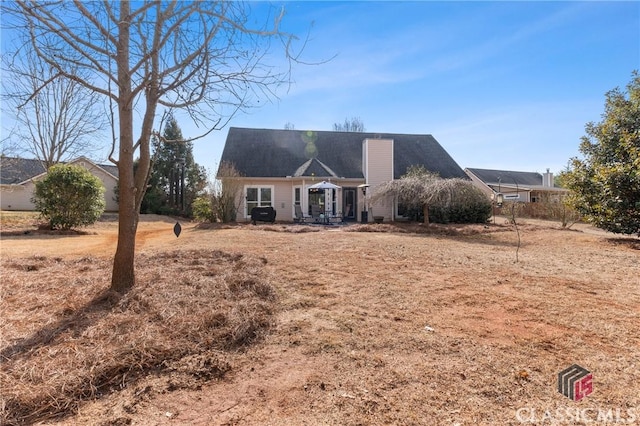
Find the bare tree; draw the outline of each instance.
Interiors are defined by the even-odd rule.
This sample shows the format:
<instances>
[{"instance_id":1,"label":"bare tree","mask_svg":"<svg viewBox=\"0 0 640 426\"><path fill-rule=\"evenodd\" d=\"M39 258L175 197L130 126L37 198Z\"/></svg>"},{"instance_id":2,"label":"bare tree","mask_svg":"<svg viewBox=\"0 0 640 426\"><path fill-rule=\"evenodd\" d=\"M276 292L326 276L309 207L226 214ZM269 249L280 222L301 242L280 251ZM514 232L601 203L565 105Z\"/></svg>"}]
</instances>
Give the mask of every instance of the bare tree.
<instances>
[{"instance_id":1,"label":"bare tree","mask_svg":"<svg viewBox=\"0 0 640 426\"><path fill-rule=\"evenodd\" d=\"M387 198L394 198L408 209L422 212L424 216L424 223L429 223L429 215L428 211L430 202L433 195L431 188L439 178L436 174L426 172L422 174L413 174L404 176L400 179L385 182L376 187L370 199L371 204Z\"/></svg>"},{"instance_id":2,"label":"bare tree","mask_svg":"<svg viewBox=\"0 0 640 426\"><path fill-rule=\"evenodd\" d=\"M376 187L371 197L371 203L386 198L395 198L397 202L404 205L407 209L415 211L421 210L424 216L424 223L429 223L430 219L429 210L433 210L431 219L436 222L446 223L450 222L461 223L483 223L491 217L491 203L487 196L470 181L458 178L450 179L441 179L436 174L428 173L408 174L397 180L385 182Z\"/></svg>"},{"instance_id":3,"label":"bare tree","mask_svg":"<svg viewBox=\"0 0 640 426\"><path fill-rule=\"evenodd\" d=\"M365 132L364 124L360 117L353 117L350 119L345 118L344 123L334 123L333 128L334 131L351 132Z\"/></svg>"},{"instance_id":4,"label":"bare tree","mask_svg":"<svg viewBox=\"0 0 640 426\"><path fill-rule=\"evenodd\" d=\"M104 112L97 109L99 96L85 88L77 82L63 77L31 51L26 51L20 59L4 64L3 93L3 113L7 116L14 115L14 127L10 131L11 136L3 142L9 146L8 151L18 155L27 154L41 161L46 169L55 164L82 155L89 156L100 147L95 138L108 122L104 118Z\"/></svg>"},{"instance_id":5,"label":"bare tree","mask_svg":"<svg viewBox=\"0 0 640 426\"><path fill-rule=\"evenodd\" d=\"M292 63L298 58L290 52L295 37L280 30L280 24L284 16L284 9L271 13L265 25L253 26L255 21L250 15L252 4L204 1L132 2L105 2L19 0L14 3L2 3L3 13L9 14L15 30L26 29L28 38L25 49L31 49L60 75L106 97L112 112L113 144L110 158L119 168L119 227L117 248L114 258L111 286L114 291L125 292L135 284L134 258L136 233L140 207L147 183L150 165L150 139L162 125L155 127L158 106L185 111L203 131L203 136L220 127L237 111L251 106L261 98L275 96L276 86L287 82ZM266 65L266 57L271 54L276 46L281 46L286 60L282 64ZM138 167L134 170L134 154L139 158Z\"/></svg>"},{"instance_id":6,"label":"bare tree","mask_svg":"<svg viewBox=\"0 0 640 426\"><path fill-rule=\"evenodd\" d=\"M243 183L240 178L244 176L235 168L234 164L227 162L222 162L219 166L211 197L214 212L217 219L225 223L236 221L237 212L240 210L243 200L242 195Z\"/></svg>"}]
</instances>

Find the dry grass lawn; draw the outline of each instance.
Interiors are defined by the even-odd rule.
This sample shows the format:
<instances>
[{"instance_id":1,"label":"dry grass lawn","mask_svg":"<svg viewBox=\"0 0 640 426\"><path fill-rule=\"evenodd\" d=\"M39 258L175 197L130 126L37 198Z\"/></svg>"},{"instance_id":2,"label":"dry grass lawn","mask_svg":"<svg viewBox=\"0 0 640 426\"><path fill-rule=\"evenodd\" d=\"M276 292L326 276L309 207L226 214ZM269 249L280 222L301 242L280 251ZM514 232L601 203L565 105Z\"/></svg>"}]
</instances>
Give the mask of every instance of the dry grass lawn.
<instances>
[{"instance_id":1,"label":"dry grass lawn","mask_svg":"<svg viewBox=\"0 0 640 426\"><path fill-rule=\"evenodd\" d=\"M115 249L117 225L111 217L76 235L36 233L32 218L22 221L2 215L0 314L0 424L179 425L253 424L258 425L521 425L516 410L542 425L545 411L581 409L595 425L598 410L619 410L623 420L640 421L640 240L621 238L582 225L565 231L553 223L520 219L521 245L516 263L517 238L514 229L499 217L498 224L459 226L382 225L330 227L279 224L202 227L184 223L181 237L173 236L173 220L153 215L142 220L138 237L138 287L123 297L108 293L110 259ZM593 372L594 393L574 403L556 391L557 372L575 363Z\"/></svg>"}]
</instances>

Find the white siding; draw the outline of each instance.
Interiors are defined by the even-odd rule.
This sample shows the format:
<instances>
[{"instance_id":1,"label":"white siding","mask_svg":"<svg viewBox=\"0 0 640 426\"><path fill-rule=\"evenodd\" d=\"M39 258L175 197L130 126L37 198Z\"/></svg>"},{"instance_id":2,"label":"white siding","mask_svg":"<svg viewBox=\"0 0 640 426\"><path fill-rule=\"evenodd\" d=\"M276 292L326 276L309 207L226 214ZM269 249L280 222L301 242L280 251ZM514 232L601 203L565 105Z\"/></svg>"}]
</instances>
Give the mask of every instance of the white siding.
<instances>
[{"instance_id":1,"label":"white siding","mask_svg":"<svg viewBox=\"0 0 640 426\"><path fill-rule=\"evenodd\" d=\"M276 211L276 221L293 221L292 205L293 201L292 183L289 181L282 181L262 179L247 179L243 181L243 187L272 187L272 193L273 207ZM244 197L247 195L244 190L242 195L243 199L238 212L236 220L239 222L250 220L244 215L246 210Z\"/></svg>"},{"instance_id":2,"label":"white siding","mask_svg":"<svg viewBox=\"0 0 640 426\"><path fill-rule=\"evenodd\" d=\"M116 179L111 175L105 172L103 169L93 165L92 163L79 161L80 162L71 162L73 164L82 166L92 173L92 174L100 179L105 189L104 195L106 204L105 211L110 212L118 212L118 207L116 191L118 183Z\"/></svg>"},{"instance_id":3,"label":"white siding","mask_svg":"<svg viewBox=\"0 0 640 426\"><path fill-rule=\"evenodd\" d=\"M34 184L30 182L23 185L3 185L0 189L0 205L2 210L23 211L34 211L34 205L30 200L33 194Z\"/></svg>"},{"instance_id":4,"label":"white siding","mask_svg":"<svg viewBox=\"0 0 640 426\"><path fill-rule=\"evenodd\" d=\"M365 177L366 183L370 185L368 193L375 191L376 187L382 183L393 180L393 166L394 162L393 153L393 147L394 141L391 139L365 139L363 143L363 170ZM369 210L376 216L384 216L386 220L393 220L393 200L382 200L369 206ZM373 219L369 218L370 222Z\"/></svg>"}]
</instances>

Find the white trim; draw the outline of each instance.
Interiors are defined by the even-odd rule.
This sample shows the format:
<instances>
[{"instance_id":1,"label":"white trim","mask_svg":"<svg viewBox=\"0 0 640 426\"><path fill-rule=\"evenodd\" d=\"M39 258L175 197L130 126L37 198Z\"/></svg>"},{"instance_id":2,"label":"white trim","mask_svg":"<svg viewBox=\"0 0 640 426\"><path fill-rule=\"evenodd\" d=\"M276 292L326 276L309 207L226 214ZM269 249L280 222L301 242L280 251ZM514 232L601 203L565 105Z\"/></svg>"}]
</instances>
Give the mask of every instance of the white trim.
<instances>
[{"instance_id":1,"label":"white trim","mask_svg":"<svg viewBox=\"0 0 640 426\"><path fill-rule=\"evenodd\" d=\"M303 185L296 185L292 186L292 203L291 207L292 211L292 217L295 217L296 192L296 189L300 190L299 191L300 197L299 203L303 212L305 211L304 208L305 201L304 200L304 194Z\"/></svg>"},{"instance_id":2,"label":"white trim","mask_svg":"<svg viewBox=\"0 0 640 426\"><path fill-rule=\"evenodd\" d=\"M270 189L271 193L271 197L270 206L275 209L275 185L258 185L252 184L254 185L244 185L243 193L244 197L243 207L244 219L252 217L248 210L247 201L247 188L258 188L258 206L263 206L260 195L260 189Z\"/></svg>"}]
</instances>

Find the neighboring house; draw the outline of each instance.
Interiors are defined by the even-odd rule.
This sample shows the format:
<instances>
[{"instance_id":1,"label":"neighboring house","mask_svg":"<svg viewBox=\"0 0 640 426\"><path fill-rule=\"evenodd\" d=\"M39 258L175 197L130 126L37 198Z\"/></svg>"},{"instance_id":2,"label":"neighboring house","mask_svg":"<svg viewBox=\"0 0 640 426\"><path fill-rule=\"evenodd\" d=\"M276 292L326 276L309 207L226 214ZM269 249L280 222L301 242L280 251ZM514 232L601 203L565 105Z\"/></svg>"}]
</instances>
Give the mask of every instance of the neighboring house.
<instances>
[{"instance_id":1,"label":"neighboring house","mask_svg":"<svg viewBox=\"0 0 640 426\"><path fill-rule=\"evenodd\" d=\"M294 219L296 205L300 206L305 215L312 215L314 211L320 211L329 215L341 215L347 220L361 220L361 211L368 211L370 221L372 215L384 216L387 221L397 217L397 205L391 202L365 205L365 188L368 195L378 184L400 178L410 166L420 165L444 178L467 178L464 172L432 135L390 134L351 132L282 130L240 128L230 128L221 160L232 164L243 176L243 201L237 217L237 221L248 220L252 208L258 206L270 206L277 210L277 220L289 221ZM323 181L331 182L341 189L318 190L308 187Z\"/></svg>"},{"instance_id":2,"label":"neighboring house","mask_svg":"<svg viewBox=\"0 0 640 426\"><path fill-rule=\"evenodd\" d=\"M42 179L46 174L46 170L40 160L6 157L2 156L0 160L0 209L4 210L25 211L33 211L35 207L31 200L35 187L35 181ZM118 182L118 168L113 165L99 165L84 157L80 157L66 163L83 166L101 180L105 188L106 211L118 211L118 206L116 199L116 189Z\"/></svg>"},{"instance_id":3,"label":"neighboring house","mask_svg":"<svg viewBox=\"0 0 640 426\"><path fill-rule=\"evenodd\" d=\"M568 190L554 186L554 178L552 173L548 170L544 173L498 170L471 168L466 168L465 171L474 184L493 199L497 193L502 193L505 201L535 202L548 201L559 201L561 197L567 194Z\"/></svg>"}]
</instances>

